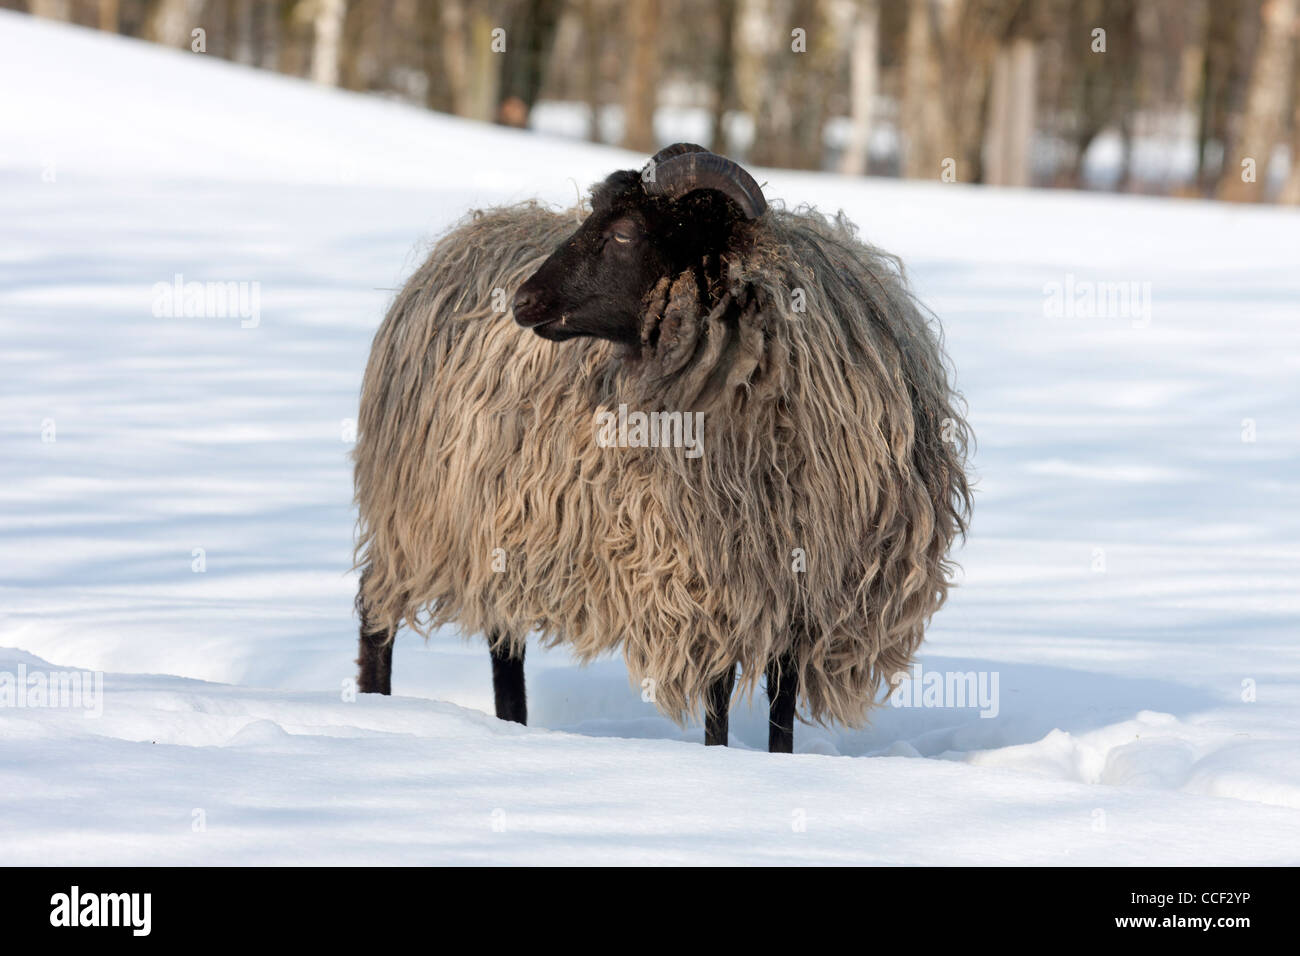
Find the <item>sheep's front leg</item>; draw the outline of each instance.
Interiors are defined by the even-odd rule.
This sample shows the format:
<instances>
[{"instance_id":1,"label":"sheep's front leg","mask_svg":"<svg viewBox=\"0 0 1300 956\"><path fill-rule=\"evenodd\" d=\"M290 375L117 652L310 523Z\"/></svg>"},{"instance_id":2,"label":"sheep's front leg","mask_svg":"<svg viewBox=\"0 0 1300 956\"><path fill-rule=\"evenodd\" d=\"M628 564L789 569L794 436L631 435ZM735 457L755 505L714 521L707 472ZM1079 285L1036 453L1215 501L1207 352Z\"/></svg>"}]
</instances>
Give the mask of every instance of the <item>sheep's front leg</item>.
<instances>
[{"instance_id":1,"label":"sheep's front leg","mask_svg":"<svg viewBox=\"0 0 1300 956\"><path fill-rule=\"evenodd\" d=\"M734 664L724 675L716 680L707 691L705 745L710 746L726 746L728 742L729 726L729 712L730 700L734 686L736 670Z\"/></svg>"},{"instance_id":2,"label":"sheep's front leg","mask_svg":"<svg viewBox=\"0 0 1300 956\"><path fill-rule=\"evenodd\" d=\"M769 699L769 753L793 753L793 732L798 690L798 674L792 657L788 654L769 662L766 672L766 686Z\"/></svg>"},{"instance_id":3,"label":"sheep's front leg","mask_svg":"<svg viewBox=\"0 0 1300 956\"><path fill-rule=\"evenodd\" d=\"M391 680L393 643L392 632L387 630L368 633L363 620L359 645L359 656L356 662L359 667L358 688L361 693L391 694Z\"/></svg>"},{"instance_id":4,"label":"sheep's front leg","mask_svg":"<svg viewBox=\"0 0 1300 956\"><path fill-rule=\"evenodd\" d=\"M356 661L359 668L358 688L361 693L391 694L392 656L394 633L389 629L373 630L364 599L366 581L371 571L368 566L362 574L356 604L360 620L359 656Z\"/></svg>"},{"instance_id":5,"label":"sheep's front leg","mask_svg":"<svg viewBox=\"0 0 1300 956\"><path fill-rule=\"evenodd\" d=\"M527 712L524 670L524 650L521 646L517 659L511 655L510 642L502 639L495 631L489 638L492 667L496 715L498 719L527 724Z\"/></svg>"}]
</instances>

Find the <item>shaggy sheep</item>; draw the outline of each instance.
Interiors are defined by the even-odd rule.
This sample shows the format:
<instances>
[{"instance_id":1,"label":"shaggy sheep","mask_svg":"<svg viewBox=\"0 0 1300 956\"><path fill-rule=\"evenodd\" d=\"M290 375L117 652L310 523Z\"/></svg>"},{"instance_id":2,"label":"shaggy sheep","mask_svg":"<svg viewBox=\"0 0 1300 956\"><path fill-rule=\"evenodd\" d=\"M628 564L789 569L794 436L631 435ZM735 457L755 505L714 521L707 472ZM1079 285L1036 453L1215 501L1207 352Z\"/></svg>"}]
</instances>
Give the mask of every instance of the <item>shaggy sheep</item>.
<instances>
[{"instance_id":1,"label":"shaggy sheep","mask_svg":"<svg viewBox=\"0 0 1300 956\"><path fill-rule=\"evenodd\" d=\"M790 752L797 700L809 721L862 725L885 680L908 667L929 618L947 597L948 545L965 530L970 501L964 467L967 433L935 333L909 293L898 260L858 240L846 219L767 207L759 186L739 165L688 143L657 154L644 171L617 172L593 189L591 213L574 232L572 218L527 205L476 213L444 238L398 296L377 334L365 375L355 461L360 523L361 690L388 693L392 634L403 620L421 633L447 622L489 638L499 718L526 720L522 664L526 635L567 645L581 661L621 648L632 679L651 691L660 710L679 721L704 706L707 743L726 744L728 707L734 693L751 694L764 673L771 707L770 750ZM704 426L684 441L690 423Z\"/></svg>"}]
</instances>

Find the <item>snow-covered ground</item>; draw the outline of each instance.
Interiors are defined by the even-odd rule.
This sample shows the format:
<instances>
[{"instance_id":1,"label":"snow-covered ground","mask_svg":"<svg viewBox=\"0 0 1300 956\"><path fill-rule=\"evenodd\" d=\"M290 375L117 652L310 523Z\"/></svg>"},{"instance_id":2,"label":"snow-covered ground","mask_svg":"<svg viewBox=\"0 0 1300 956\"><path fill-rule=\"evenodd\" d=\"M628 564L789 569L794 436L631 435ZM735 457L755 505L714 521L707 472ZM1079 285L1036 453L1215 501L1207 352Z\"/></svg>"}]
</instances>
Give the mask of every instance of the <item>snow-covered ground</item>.
<instances>
[{"instance_id":1,"label":"snow-covered ground","mask_svg":"<svg viewBox=\"0 0 1300 956\"><path fill-rule=\"evenodd\" d=\"M702 748L700 727L680 731L640 698L617 658L579 669L561 652L529 651L530 728L495 721L485 648L455 633L397 640L393 699L350 698L354 650L350 428L370 338L389 300L438 231L471 206L535 197L564 205L604 173L644 157L479 125L0 11L0 541L0 683L72 669L105 672L96 717L71 707L0 706L0 859L10 863L622 862L1135 863L1300 863L1300 217L1274 209L763 172L767 195L846 210L871 240L901 254L943 324L979 440L977 509L960 587L935 621L921 661L927 674L973 674L998 692L989 707L882 707L866 731L797 727L794 757L766 755L763 708L735 711L731 749ZM183 279L258 284L245 319L155 316L155 285ZM1132 302L1086 303L1102 283L1135 283Z\"/></svg>"}]
</instances>

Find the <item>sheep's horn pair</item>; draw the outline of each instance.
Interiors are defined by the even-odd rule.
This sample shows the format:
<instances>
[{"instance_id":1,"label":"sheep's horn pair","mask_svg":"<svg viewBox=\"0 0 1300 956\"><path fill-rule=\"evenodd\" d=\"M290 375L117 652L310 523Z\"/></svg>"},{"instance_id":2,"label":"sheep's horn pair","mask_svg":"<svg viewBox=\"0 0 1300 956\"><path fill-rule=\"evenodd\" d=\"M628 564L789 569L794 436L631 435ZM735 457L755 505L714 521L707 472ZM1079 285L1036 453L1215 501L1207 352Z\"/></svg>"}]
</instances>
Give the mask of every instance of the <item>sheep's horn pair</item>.
<instances>
[{"instance_id":1,"label":"sheep's horn pair","mask_svg":"<svg viewBox=\"0 0 1300 956\"><path fill-rule=\"evenodd\" d=\"M712 189L721 192L737 204L747 219L758 218L766 208L766 202L760 187L749 173L733 161L708 151L696 144L678 143L659 151L651 161L654 170L653 179L647 180L643 177L643 185L647 195L658 196L674 199L701 189Z\"/></svg>"}]
</instances>

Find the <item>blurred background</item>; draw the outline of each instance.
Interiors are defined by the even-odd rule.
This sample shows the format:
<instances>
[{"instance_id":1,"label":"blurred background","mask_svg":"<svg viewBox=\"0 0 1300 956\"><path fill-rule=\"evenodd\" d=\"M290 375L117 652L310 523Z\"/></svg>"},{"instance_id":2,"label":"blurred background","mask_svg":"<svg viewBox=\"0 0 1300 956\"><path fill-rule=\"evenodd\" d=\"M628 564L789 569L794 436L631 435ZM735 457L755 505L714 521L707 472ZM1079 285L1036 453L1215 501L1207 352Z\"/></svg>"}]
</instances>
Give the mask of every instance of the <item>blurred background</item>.
<instances>
[{"instance_id":1,"label":"blurred background","mask_svg":"<svg viewBox=\"0 0 1300 956\"><path fill-rule=\"evenodd\" d=\"M1017 186L1073 188L1295 204L1300 202L1300 77L1296 27L1300 0L486 0L0 0L7 7L475 119L647 151L684 139L762 166Z\"/></svg>"}]
</instances>

